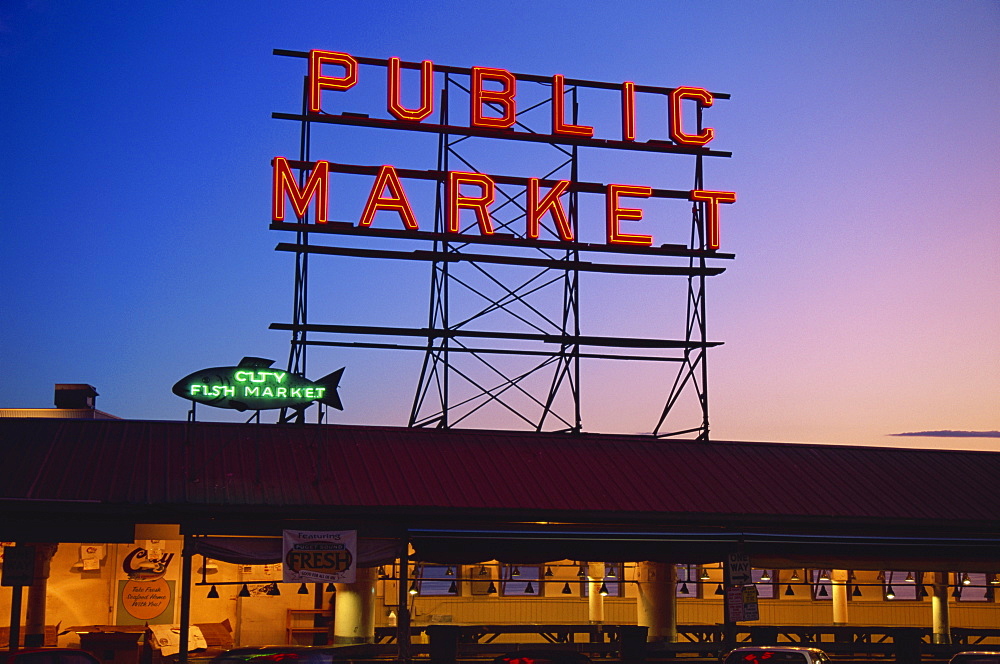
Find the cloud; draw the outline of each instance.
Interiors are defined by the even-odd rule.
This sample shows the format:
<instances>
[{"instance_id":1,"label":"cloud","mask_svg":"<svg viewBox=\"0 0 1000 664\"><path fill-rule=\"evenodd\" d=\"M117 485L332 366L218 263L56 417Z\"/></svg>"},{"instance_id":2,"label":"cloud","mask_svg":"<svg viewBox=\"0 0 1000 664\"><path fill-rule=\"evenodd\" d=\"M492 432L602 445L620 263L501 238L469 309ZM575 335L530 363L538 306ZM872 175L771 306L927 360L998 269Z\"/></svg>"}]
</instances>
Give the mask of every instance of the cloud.
<instances>
[{"instance_id":1,"label":"cloud","mask_svg":"<svg viewBox=\"0 0 1000 664\"><path fill-rule=\"evenodd\" d=\"M940 437L963 438L969 437L982 438L1000 438L1000 431L972 431L950 430L939 430L935 431L925 431L911 432L888 434L894 436L929 437Z\"/></svg>"}]
</instances>

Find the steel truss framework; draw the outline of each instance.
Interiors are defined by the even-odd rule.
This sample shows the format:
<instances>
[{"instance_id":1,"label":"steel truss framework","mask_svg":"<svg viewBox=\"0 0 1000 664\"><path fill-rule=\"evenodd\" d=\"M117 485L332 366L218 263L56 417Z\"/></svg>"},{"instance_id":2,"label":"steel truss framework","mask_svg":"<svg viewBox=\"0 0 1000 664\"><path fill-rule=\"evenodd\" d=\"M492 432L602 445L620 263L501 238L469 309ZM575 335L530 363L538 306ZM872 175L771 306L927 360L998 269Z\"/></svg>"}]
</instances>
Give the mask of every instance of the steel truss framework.
<instances>
[{"instance_id":1,"label":"steel truss framework","mask_svg":"<svg viewBox=\"0 0 1000 664\"><path fill-rule=\"evenodd\" d=\"M312 225L306 216L297 223L272 222L273 229L295 232L295 242L279 243L276 249L296 253L292 323L272 323L271 327L292 332L288 371L305 374L308 345L421 351L424 357L409 417L409 426L446 428L470 424L475 416L498 410L523 428L575 432L583 431L581 360L672 362L678 368L653 431L656 436L694 435L700 439L709 439L707 349L720 344L706 338L706 279L725 270L708 264L711 259L731 259L734 255L706 249L705 203L693 203L689 244L649 247L594 244L580 241L580 194L605 193L605 184L580 181L580 147L693 155L695 162L693 189L703 189L703 158L731 153L679 145L663 141L629 142L549 134L552 78L515 73L516 81L542 87L540 101L518 108L515 126L507 131L449 124L456 100L468 100L471 69L435 65L435 75L444 74L439 94L437 124L383 120L360 114L310 114L305 89L301 114L273 113L272 117L301 123L299 159L289 164L298 171L300 188L313 166L311 130L314 123L429 132L438 134L436 169L431 171L398 170L399 177L436 181L434 232L354 227L349 221ZM309 254L427 261L431 267L427 327L390 327L310 323L308 319ZM541 177L542 187L569 180L567 214L575 240L567 243L543 224L538 240L525 237L527 178L489 174L496 184L496 201L490 211L496 234L477 235L475 222L464 224L459 234L445 232L447 172L456 171L479 173L472 143L480 139L524 141L551 146L552 162ZM684 339L657 339L583 335L581 323L580 274L587 273L659 275L687 279ZM430 250L403 251L311 243L316 234L424 241ZM578 123L578 92L584 88L620 89L616 84L566 79L565 95L572 124ZM668 428L668 417L684 394L696 398L698 417L686 426ZM380 167L330 163L330 172L376 175ZM653 198L688 199L688 191L653 189ZM671 88L635 86L636 92L667 96ZM387 68L388 60L356 57L359 64ZM275 50L276 56L309 57L306 52ZM421 64L403 62L404 69L419 69ZM700 106L696 128L703 129Z\"/></svg>"}]
</instances>

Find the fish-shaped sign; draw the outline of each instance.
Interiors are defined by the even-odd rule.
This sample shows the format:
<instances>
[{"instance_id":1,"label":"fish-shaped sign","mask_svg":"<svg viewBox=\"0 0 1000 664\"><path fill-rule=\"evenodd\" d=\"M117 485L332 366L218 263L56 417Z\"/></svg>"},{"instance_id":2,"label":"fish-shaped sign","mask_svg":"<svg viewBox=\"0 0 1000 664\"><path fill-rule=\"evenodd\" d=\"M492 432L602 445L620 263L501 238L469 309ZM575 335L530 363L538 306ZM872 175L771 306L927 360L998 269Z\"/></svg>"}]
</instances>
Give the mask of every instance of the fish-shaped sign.
<instances>
[{"instance_id":1,"label":"fish-shaped sign","mask_svg":"<svg viewBox=\"0 0 1000 664\"><path fill-rule=\"evenodd\" d=\"M209 368L194 372L177 382L172 389L173 393L185 399L215 407L233 409L240 411L282 408L303 408L315 400L342 411L343 406L337 391L344 368L339 369L315 381L311 381L299 375L282 370L270 368L274 361L261 358L246 357L236 366Z\"/></svg>"}]
</instances>

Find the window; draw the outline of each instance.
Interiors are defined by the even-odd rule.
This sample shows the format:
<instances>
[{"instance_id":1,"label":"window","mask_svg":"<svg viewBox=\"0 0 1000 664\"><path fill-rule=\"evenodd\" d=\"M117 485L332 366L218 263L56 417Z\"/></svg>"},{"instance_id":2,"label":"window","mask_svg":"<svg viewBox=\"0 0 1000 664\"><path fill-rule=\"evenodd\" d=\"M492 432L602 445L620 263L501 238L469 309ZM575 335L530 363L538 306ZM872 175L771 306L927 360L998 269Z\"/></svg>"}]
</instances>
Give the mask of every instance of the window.
<instances>
[{"instance_id":1,"label":"window","mask_svg":"<svg viewBox=\"0 0 1000 664\"><path fill-rule=\"evenodd\" d=\"M675 566L677 579L675 589L675 596L682 599L689 598L696 598L700 596L699 570L699 566L695 564L676 564Z\"/></svg>"},{"instance_id":2,"label":"window","mask_svg":"<svg viewBox=\"0 0 1000 664\"><path fill-rule=\"evenodd\" d=\"M436 596L455 595L459 593L459 575L460 567L429 565L421 565L417 567L414 583L420 596Z\"/></svg>"},{"instance_id":3,"label":"window","mask_svg":"<svg viewBox=\"0 0 1000 664\"><path fill-rule=\"evenodd\" d=\"M751 582L756 586L759 599L774 599L777 595L778 574L777 570L769 570L751 569Z\"/></svg>"},{"instance_id":4,"label":"window","mask_svg":"<svg viewBox=\"0 0 1000 664\"><path fill-rule=\"evenodd\" d=\"M884 571L883 596L886 601L913 601L922 599L920 591L922 587L921 573L909 571Z\"/></svg>"},{"instance_id":5,"label":"window","mask_svg":"<svg viewBox=\"0 0 1000 664\"><path fill-rule=\"evenodd\" d=\"M830 578L830 570L811 569L808 576L812 599L822 601L827 600L831 600L832 592L832 584Z\"/></svg>"},{"instance_id":6,"label":"window","mask_svg":"<svg viewBox=\"0 0 1000 664\"><path fill-rule=\"evenodd\" d=\"M995 601L996 578L992 575L981 573L956 573L955 577L958 581L956 600L966 602L990 602Z\"/></svg>"},{"instance_id":7,"label":"window","mask_svg":"<svg viewBox=\"0 0 1000 664\"><path fill-rule=\"evenodd\" d=\"M504 564L501 571L501 593L505 596L542 596L541 566L521 566Z\"/></svg>"}]
</instances>

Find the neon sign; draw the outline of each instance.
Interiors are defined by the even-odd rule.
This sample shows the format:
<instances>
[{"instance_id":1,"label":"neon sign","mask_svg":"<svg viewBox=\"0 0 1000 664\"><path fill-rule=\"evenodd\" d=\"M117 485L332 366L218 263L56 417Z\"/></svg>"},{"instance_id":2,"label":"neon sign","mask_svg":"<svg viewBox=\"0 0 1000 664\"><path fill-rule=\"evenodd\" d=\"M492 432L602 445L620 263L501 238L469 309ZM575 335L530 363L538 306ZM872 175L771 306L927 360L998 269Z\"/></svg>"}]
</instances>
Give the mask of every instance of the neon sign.
<instances>
[{"instance_id":1,"label":"neon sign","mask_svg":"<svg viewBox=\"0 0 1000 664\"><path fill-rule=\"evenodd\" d=\"M469 70L469 129L479 135L530 140L574 141L579 145L638 148L636 92L643 88L630 81L601 85L620 91L621 137L613 139L596 138L594 126L567 119L565 95L567 81L561 73L551 76L551 135L530 134L516 128L518 76L505 69L475 66ZM404 63L394 56L385 61L387 120L374 120L363 114L344 114L368 119L373 123L396 123L400 128L434 130L454 128L424 124L434 111L434 87L435 67L431 61ZM301 224L312 206L315 224L329 224L330 173L344 166L322 160L293 166L308 174L300 184L288 159L277 155L272 161L272 221L283 223L288 215L286 203L291 202L292 213ZM712 107L717 96L700 87L680 86L668 91L666 132L670 140L646 141L650 150L700 155L713 153L706 147L717 137L715 128L701 126L702 111ZM463 209L473 213L479 235L487 238L497 232L490 210L496 201L496 183L502 178L484 173L449 171L431 176L445 183L446 233L462 234L459 216ZM359 60L370 65L373 61L336 51L313 50L308 53L307 98L310 117L334 117L323 110L324 93L344 93L359 83ZM537 240L543 219L553 224L560 243L577 241L568 222L564 200L576 185L565 180L551 181L529 178L524 191L526 206L524 241ZM638 228L643 218L642 208L622 206L621 197L644 198L655 194L650 186L635 184L601 184L605 197L605 244L621 247L649 247L655 245L652 234L624 232L621 221ZM391 165L381 165L356 226L370 229L378 211L394 212L406 231L421 231L418 216L410 204L400 172ZM675 193L703 207L706 229L702 248L713 252L720 248L720 205L736 203L736 192L695 189ZM403 105L403 68L419 69L419 106ZM685 129L685 108L697 108L698 130ZM549 188L546 194L540 191L543 184ZM543 77L526 77L536 81Z\"/></svg>"},{"instance_id":2,"label":"neon sign","mask_svg":"<svg viewBox=\"0 0 1000 664\"><path fill-rule=\"evenodd\" d=\"M178 381L172 388L173 393L181 397L204 405L241 411L283 408L302 408L316 401L343 411L342 403L337 391L343 368L315 381L308 380L301 376L283 370L270 368L274 361L260 358L246 357L236 366L208 368L192 373Z\"/></svg>"}]
</instances>

